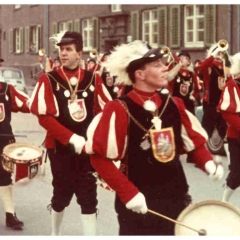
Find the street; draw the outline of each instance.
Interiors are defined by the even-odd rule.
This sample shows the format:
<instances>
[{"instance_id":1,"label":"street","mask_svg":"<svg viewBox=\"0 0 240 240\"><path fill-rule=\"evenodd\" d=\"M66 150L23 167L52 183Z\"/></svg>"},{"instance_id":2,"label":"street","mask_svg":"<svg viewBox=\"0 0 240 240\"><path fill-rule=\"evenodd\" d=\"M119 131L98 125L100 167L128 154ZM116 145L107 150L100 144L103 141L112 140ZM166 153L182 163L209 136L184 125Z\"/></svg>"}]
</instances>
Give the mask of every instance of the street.
<instances>
[{"instance_id":1,"label":"street","mask_svg":"<svg viewBox=\"0 0 240 240\"><path fill-rule=\"evenodd\" d=\"M52 196L51 173L49 165L49 161L46 162L44 175L40 170L38 175L26 184L15 184L14 189L15 208L18 218L24 222L24 227L22 231L15 231L10 229L5 226L5 214L2 204L0 204L0 213L2 217L0 219L0 235L5 236L9 235L20 236L49 236L51 232L51 216L47 208ZM223 190L223 185L228 172L227 160L226 157L222 157L224 167L225 171L225 175L222 180L218 182L214 182L202 171L197 168L192 164L186 163L186 155L182 155L181 159L187 178L190 188L189 192L192 196L194 203L204 200L211 199L221 200ZM114 210L114 193L99 187L98 188L98 206L99 212L97 220L98 226L98 236L118 236L118 230L117 216ZM16 113L12 113L12 125L14 134L25 135L28 137L17 137L15 142L23 142L40 146L44 140L45 134L45 130L39 125L36 117L30 114ZM82 235L81 220L81 208L77 205L75 197L73 198L70 206L66 208L62 226L62 236L78 236ZM231 203L240 208L240 191L238 188L231 199Z\"/></svg>"}]
</instances>

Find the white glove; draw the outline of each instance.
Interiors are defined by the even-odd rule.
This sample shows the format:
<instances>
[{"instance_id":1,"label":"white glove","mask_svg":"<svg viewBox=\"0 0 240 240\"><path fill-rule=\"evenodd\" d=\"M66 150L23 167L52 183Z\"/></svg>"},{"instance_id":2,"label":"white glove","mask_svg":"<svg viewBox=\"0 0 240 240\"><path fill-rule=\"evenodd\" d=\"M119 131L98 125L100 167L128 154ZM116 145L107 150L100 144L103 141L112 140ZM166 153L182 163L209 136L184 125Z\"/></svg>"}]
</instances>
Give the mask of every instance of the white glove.
<instances>
[{"instance_id":1,"label":"white glove","mask_svg":"<svg viewBox=\"0 0 240 240\"><path fill-rule=\"evenodd\" d=\"M138 194L133 197L130 201L126 203L126 208L127 208L133 211L134 212L140 213L142 214L146 214L148 209L147 208L147 207L144 195L143 194L139 192Z\"/></svg>"},{"instance_id":2,"label":"white glove","mask_svg":"<svg viewBox=\"0 0 240 240\"><path fill-rule=\"evenodd\" d=\"M69 141L69 143L73 145L76 153L79 154L81 154L83 148L86 142L84 137L80 136L76 134L73 134Z\"/></svg>"},{"instance_id":3,"label":"white glove","mask_svg":"<svg viewBox=\"0 0 240 240\"><path fill-rule=\"evenodd\" d=\"M219 180L223 177L224 173L224 170L222 165L220 164L215 164L214 161L211 160L209 161L205 164L205 169L207 173L208 173L210 178L214 181L218 181Z\"/></svg>"}]
</instances>

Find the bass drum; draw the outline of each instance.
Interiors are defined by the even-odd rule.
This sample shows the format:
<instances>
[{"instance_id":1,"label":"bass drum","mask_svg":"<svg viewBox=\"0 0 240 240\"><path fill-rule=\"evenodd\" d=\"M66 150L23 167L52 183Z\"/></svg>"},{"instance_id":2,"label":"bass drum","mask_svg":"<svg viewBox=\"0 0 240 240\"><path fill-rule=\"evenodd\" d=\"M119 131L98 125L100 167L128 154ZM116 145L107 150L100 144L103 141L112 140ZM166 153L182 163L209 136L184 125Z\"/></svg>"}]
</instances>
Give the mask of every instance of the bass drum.
<instances>
[{"instance_id":1,"label":"bass drum","mask_svg":"<svg viewBox=\"0 0 240 240\"><path fill-rule=\"evenodd\" d=\"M206 230L206 236L240 236L240 210L232 204L216 200L206 200L188 206L188 207L181 212L177 220L185 225L197 230L201 230L202 229ZM178 236L188 235L191 236L199 236L198 232L192 230L178 224L175 224L175 235Z\"/></svg>"}]
</instances>

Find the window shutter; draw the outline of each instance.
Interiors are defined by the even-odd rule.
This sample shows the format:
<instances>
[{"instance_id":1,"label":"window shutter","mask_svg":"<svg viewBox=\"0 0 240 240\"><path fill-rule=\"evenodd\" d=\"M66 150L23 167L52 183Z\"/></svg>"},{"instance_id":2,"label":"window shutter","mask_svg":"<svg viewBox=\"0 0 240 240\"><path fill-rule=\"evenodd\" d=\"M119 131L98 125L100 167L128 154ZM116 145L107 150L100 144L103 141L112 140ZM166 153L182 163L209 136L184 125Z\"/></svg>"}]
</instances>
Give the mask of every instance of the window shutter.
<instances>
[{"instance_id":1,"label":"window shutter","mask_svg":"<svg viewBox=\"0 0 240 240\"><path fill-rule=\"evenodd\" d=\"M16 50L16 29L13 29L13 51L15 54Z\"/></svg>"},{"instance_id":2,"label":"window shutter","mask_svg":"<svg viewBox=\"0 0 240 240\"><path fill-rule=\"evenodd\" d=\"M131 12L131 29L132 37L132 41L140 39L139 38L139 11L135 11Z\"/></svg>"},{"instance_id":3,"label":"window shutter","mask_svg":"<svg viewBox=\"0 0 240 240\"><path fill-rule=\"evenodd\" d=\"M24 35L23 37L24 31L23 33L23 28L21 28L23 27L19 28L20 38L20 44L19 42L20 46L20 53L23 53L24 45L23 46L24 41L23 43Z\"/></svg>"},{"instance_id":4,"label":"window shutter","mask_svg":"<svg viewBox=\"0 0 240 240\"><path fill-rule=\"evenodd\" d=\"M170 6L170 45L172 48L176 48L180 47L180 6Z\"/></svg>"},{"instance_id":5,"label":"window shutter","mask_svg":"<svg viewBox=\"0 0 240 240\"><path fill-rule=\"evenodd\" d=\"M205 45L207 46L211 46L214 42L215 44L216 38L216 6L214 5L205 5L204 14L205 21L204 24L204 30L205 32L204 37Z\"/></svg>"},{"instance_id":6,"label":"window shutter","mask_svg":"<svg viewBox=\"0 0 240 240\"><path fill-rule=\"evenodd\" d=\"M30 48L29 41L29 27L27 27L29 26L25 27L25 38L24 36L25 44L25 52L29 52L29 46Z\"/></svg>"},{"instance_id":7,"label":"window shutter","mask_svg":"<svg viewBox=\"0 0 240 240\"><path fill-rule=\"evenodd\" d=\"M98 49L99 33L98 18L94 18L92 19L93 23L93 46L92 46L93 48Z\"/></svg>"},{"instance_id":8,"label":"window shutter","mask_svg":"<svg viewBox=\"0 0 240 240\"><path fill-rule=\"evenodd\" d=\"M38 50L42 48L43 48L43 38L42 34L43 30L42 32L42 26L41 25L37 25L38 29Z\"/></svg>"},{"instance_id":9,"label":"window shutter","mask_svg":"<svg viewBox=\"0 0 240 240\"><path fill-rule=\"evenodd\" d=\"M80 32L80 20L79 19L75 19L74 22L74 31L79 32Z\"/></svg>"},{"instance_id":10,"label":"window shutter","mask_svg":"<svg viewBox=\"0 0 240 240\"><path fill-rule=\"evenodd\" d=\"M73 31L73 20L69 20L71 21L68 21L68 31Z\"/></svg>"},{"instance_id":11,"label":"window shutter","mask_svg":"<svg viewBox=\"0 0 240 240\"><path fill-rule=\"evenodd\" d=\"M52 25L51 34L54 35L52 34L57 34L58 32L58 27L57 22L53 22Z\"/></svg>"},{"instance_id":12,"label":"window shutter","mask_svg":"<svg viewBox=\"0 0 240 240\"><path fill-rule=\"evenodd\" d=\"M159 7L158 10L158 41L159 46L166 46L167 44L167 7L165 6L163 7Z\"/></svg>"},{"instance_id":13,"label":"window shutter","mask_svg":"<svg viewBox=\"0 0 240 240\"><path fill-rule=\"evenodd\" d=\"M9 52L12 53L13 51L13 29L10 29L9 32Z\"/></svg>"}]
</instances>

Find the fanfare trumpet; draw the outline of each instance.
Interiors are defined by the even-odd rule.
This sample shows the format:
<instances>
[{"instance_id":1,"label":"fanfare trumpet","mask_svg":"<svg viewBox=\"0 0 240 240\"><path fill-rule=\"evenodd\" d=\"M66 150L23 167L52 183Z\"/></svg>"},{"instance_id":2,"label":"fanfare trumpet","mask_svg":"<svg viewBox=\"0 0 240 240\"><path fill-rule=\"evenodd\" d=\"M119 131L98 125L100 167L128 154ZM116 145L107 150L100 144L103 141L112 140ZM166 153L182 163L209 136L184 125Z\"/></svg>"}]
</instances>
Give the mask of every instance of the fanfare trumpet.
<instances>
[{"instance_id":1,"label":"fanfare trumpet","mask_svg":"<svg viewBox=\"0 0 240 240\"><path fill-rule=\"evenodd\" d=\"M160 51L163 55L163 57L168 57L169 58L168 61L169 63L171 63L169 62L174 60L174 58L171 52L169 47L165 46L163 47L162 47Z\"/></svg>"},{"instance_id":2,"label":"fanfare trumpet","mask_svg":"<svg viewBox=\"0 0 240 240\"><path fill-rule=\"evenodd\" d=\"M217 46L223 51L227 51L229 46L228 42L226 41L228 40L222 39L220 41L219 39Z\"/></svg>"},{"instance_id":3,"label":"fanfare trumpet","mask_svg":"<svg viewBox=\"0 0 240 240\"><path fill-rule=\"evenodd\" d=\"M46 50L44 49L40 49L38 53L40 57L41 56L44 56L45 58L46 54Z\"/></svg>"},{"instance_id":4,"label":"fanfare trumpet","mask_svg":"<svg viewBox=\"0 0 240 240\"><path fill-rule=\"evenodd\" d=\"M51 61L50 60L48 56L47 58L46 50L44 49L40 49L38 52L38 53L40 57L44 57L46 60L45 65L45 69L44 67L45 72L50 72L52 69L51 65Z\"/></svg>"}]
</instances>

